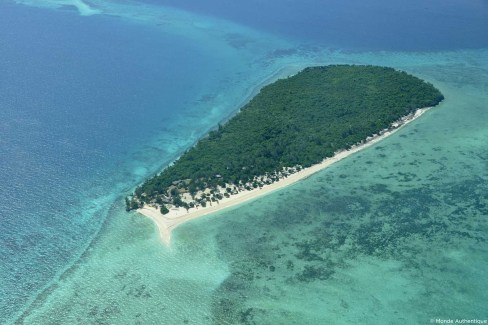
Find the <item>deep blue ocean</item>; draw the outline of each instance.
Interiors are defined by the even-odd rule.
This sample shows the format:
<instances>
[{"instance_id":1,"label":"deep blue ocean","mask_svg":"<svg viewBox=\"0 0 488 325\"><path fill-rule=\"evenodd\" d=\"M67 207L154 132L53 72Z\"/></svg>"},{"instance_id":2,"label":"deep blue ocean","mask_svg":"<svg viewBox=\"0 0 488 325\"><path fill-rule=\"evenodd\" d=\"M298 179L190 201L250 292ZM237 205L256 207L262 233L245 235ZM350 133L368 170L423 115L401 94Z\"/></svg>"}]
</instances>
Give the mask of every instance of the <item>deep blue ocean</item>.
<instances>
[{"instance_id":1,"label":"deep blue ocean","mask_svg":"<svg viewBox=\"0 0 488 325\"><path fill-rule=\"evenodd\" d=\"M354 50L390 50L429 51L468 48L483 48L488 46L488 39L486 33L488 26L486 17L488 9L487 1L464 1L460 0L446 1L425 1L343 0L266 1L254 0L242 2L223 0L206 1L190 0L181 1L173 0L141 0L151 4L172 6L190 11L223 18L301 42L313 42L328 46L336 46L343 49Z\"/></svg>"},{"instance_id":2,"label":"deep blue ocean","mask_svg":"<svg viewBox=\"0 0 488 325\"><path fill-rule=\"evenodd\" d=\"M218 56L213 57L184 39L162 34L153 28L121 24L117 20L101 16L85 18L72 11L55 11L1 3L0 18L0 93L0 158L0 180L2 191L0 196L1 240L1 315L7 315L14 311L81 254L97 233L107 214L107 207L142 180L136 167L144 171L167 163L177 155L180 142L190 146L195 139L181 139L170 144L173 148L158 148L146 164L138 164L139 157L131 157L142 147L147 147L161 131L166 130L174 140L179 136L176 129L184 116L186 101L197 100L201 93L202 78L211 74L218 62ZM205 87L208 92L216 86L209 83ZM194 131L198 132L198 125L194 125Z\"/></svg>"},{"instance_id":3,"label":"deep blue ocean","mask_svg":"<svg viewBox=\"0 0 488 325\"><path fill-rule=\"evenodd\" d=\"M343 324L364 318L366 323L414 324L432 317L467 317L485 319L488 315L481 307L487 297L486 256L488 157L488 1L394 1L374 0L318 1L196 1L190 0L84 1L98 13L87 16L77 1L9 0L0 2L0 323L56 324L75 323L148 323L163 319L162 323L191 323L244 324L320 322ZM387 65L406 70L430 81L446 94L445 115L440 109L384 145L401 152L380 155L380 146L358 157L287 190L209 222L199 221L178 231L171 251L160 245L152 223L123 209L123 199L135 186L170 163L215 125L231 116L263 84L310 64L351 63ZM322 247L329 256L318 259L334 270L331 282L317 266L306 265L310 258L292 262L307 271L294 278L248 273L275 259L276 247L304 248L300 238L325 237L339 242L360 228L373 237L357 237L345 246L321 242L311 250ZM438 229L454 231L444 236L425 235L412 225L387 235L389 239L376 240L401 219L394 208L407 196L417 200L401 209L419 205L412 219L422 214L448 221ZM287 242L286 224L303 214L309 227L332 227L332 234L303 228L295 244ZM429 247L444 248L450 255L439 260L434 271ZM383 272L400 275L380 292L381 282L373 277ZM362 285L360 277L372 279L364 297L344 289ZM385 183L378 185L371 166L376 158L384 162L378 165ZM393 255L404 245L415 242L408 257ZM424 301L441 301L442 294L452 294L443 304L420 304ZM442 286L456 287L455 293L439 291ZM414 183L400 184L397 177L414 179ZM247 219L270 220L250 226ZM355 183L342 175L358 173ZM255 226L254 236L239 232ZM292 250L281 253L282 257L300 255ZM458 268L460 260L473 266L466 269ZM309 275L323 282L300 281ZM436 287L430 287L417 279L429 279ZM303 211L295 206L310 199ZM468 214L453 220L455 211ZM304 296L298 299L297 287L303 288ZM346 251L350 253L329 259L331 255ZM406 173L399 162L409 161ZM391 291L404 294L388 298ZM347 223L356 217L356 226ZM233 219L239 227L224 220Z\"/></svg>"}]
</instances>

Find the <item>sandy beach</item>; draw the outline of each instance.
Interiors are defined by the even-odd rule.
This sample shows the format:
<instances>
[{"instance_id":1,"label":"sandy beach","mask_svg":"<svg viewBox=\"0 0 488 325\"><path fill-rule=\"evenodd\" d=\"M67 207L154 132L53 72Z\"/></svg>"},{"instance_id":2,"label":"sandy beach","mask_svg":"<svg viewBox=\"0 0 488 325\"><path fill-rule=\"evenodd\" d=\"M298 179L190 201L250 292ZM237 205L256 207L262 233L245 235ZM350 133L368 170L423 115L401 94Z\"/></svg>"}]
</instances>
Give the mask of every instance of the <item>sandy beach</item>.
<instances>
[{"instance_id":1,"label":"sandy beach","mask_svg":"<svg viewBox=\"0 0 488 325\"><path fill-rule=\"evenodd\" d=\"M168 214L163 215L155 208L146 206L136 211L151 219L158 227L161 239L168 246L171 241L171 232L180 225L194 219L229 208L234 206L257 198L288 186L306 178L357 152L362 150L386 138L407 124L416 119L426 112L430 107L416 110L415 114L403 119L400 123L394 123L390 129L378 135L369 138L362 144L352 147L351 149L338 152L332 157L326 159L320 163L301 170L287 177L268 185L248 191L243 191L228 198L224 198L217 203L212 201L212 205L205 207L194 208L187 210L183 208L172 208Z\"/></svg>"}]
</instances>

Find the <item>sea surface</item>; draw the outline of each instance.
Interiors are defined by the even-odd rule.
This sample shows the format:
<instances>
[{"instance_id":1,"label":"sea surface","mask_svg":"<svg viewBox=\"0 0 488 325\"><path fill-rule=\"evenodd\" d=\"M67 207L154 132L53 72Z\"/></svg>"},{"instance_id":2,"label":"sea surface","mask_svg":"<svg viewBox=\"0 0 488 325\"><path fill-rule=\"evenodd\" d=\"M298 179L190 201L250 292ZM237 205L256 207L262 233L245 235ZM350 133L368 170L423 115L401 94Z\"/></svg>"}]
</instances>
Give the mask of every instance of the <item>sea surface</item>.
<instances>
[{"instance_id":1,"label":"sea surface","mask_svg":"<svg viewBox=\"0 0 488 325\"><path fill-rule=\"evenodd\" d=\"M436 319L488 319L488 1L314 0L294 1L154 0L2 0L0 8L0 324L429 324ZM186 224L175 230L171 247L162 246L153 223L134 212L125 213L123 198L137 185L169 164L213 127L232 116L264 84L296 72L305 66L337 63L386 65L412 73L434 84L445 94L445 101L387 139L299 183L252 202Z\"/></svg>"}]
</instances>

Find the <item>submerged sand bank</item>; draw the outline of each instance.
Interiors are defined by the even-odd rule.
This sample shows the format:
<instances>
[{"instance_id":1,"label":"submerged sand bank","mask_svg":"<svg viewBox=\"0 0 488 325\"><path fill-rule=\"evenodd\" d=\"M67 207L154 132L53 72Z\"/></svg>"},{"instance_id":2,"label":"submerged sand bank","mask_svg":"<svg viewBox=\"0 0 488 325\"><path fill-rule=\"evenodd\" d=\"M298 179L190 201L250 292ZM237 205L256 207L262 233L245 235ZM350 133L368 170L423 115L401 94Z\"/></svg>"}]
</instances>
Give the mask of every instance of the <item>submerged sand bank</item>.
<instances>
[{"instance_id":1,"label":"submerged sand bank","mask_svg":"<svg viewBox=\"0 0 488 325\"><path fill-rule=\"evenodd\" d=\"M180 225L191 220L243 203L275 191L290 185L332 165L337 162L384 139L405 125L419 117L431 107L419 109L414 114L404 118L399 123L394 123L390 129L378 135L368 138L363 144L357 145L348 150L338 152L332 157L326 159L320 163L301 170L287 177L268 185L248 191L243 191L228 198L224 198L217 203L215 202L206 207L192 208L188 210L181 208L172 208L168 214L164 215L155 208L147 206L136 211L154 221L159 230L161 238L165 244L169 245L171 241L171 232Z\"/></svg>"}]
</instances>

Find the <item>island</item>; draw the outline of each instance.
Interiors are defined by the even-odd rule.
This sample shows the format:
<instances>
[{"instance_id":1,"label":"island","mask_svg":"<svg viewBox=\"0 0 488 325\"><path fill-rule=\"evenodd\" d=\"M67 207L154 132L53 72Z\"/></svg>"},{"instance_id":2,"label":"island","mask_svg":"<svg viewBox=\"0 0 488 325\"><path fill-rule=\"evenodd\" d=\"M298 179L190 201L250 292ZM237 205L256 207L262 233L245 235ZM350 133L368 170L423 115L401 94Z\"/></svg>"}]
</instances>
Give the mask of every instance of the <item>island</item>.
<instances>
[{"instance_id":1,"label":"island","mask_svg":"<svg viewBox=\"0 0 488 325\"><path fill-rule=\"evenodd\" d=\"M431 84L405 72L386 67L354 65L331 65L306 68L293 76L278 80L266 86L231 119L215 128L161 172L147 180L126 198L127 211L135 210L151 218L159 227L161 238L168 244L173 229L184 222L246 201L283 187L309 176L333 163L382 139L422 114L426 109L438 105L444 98L443 94Z\"/></svg>"}]
</instances>

